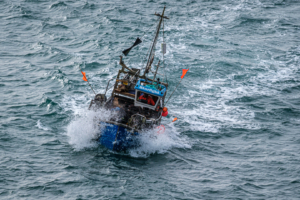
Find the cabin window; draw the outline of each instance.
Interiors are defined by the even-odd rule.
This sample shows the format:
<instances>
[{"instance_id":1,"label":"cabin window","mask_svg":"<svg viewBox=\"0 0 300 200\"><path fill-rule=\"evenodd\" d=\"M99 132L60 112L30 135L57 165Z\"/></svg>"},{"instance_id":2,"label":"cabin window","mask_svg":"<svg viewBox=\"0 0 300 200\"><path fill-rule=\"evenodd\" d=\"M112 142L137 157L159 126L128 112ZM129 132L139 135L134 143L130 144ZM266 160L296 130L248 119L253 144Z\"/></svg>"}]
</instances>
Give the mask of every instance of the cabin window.
<instances>
[{"instance_id":1,"label":"cabin window","mask_svg":"<svg viewBox=\"0 0 300 200\"><path fill-rule=\"evenodd\" d=\"M136 101L138 102L150 105L151 106L155 106L157 104L158 98L157 96L154 96L144 92L138 91L137 90Z\"/></svg>"}]
</instances>

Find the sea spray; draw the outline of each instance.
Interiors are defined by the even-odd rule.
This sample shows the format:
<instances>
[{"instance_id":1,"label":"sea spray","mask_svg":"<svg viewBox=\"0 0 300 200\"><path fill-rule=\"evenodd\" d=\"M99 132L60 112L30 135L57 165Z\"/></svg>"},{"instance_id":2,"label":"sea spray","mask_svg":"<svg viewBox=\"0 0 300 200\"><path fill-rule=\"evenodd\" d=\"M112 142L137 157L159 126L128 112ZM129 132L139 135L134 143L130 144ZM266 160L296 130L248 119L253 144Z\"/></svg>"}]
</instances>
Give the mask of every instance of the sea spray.
<instances>
[{"instance_id":1,"label":"sea spray","mask_svg":"<svg viewBox=\"0 0 300 200\"><path fill-rule=\"evenodd\" d=\"M82 110L77 110L77 114L68 126L67 129L67 134L70 138L69 143L73 146L75 150L81 150L85 148L91 148L96 147L98 146L97 139L100 135L101 134L99 122L102 120L109 120L114 113L104 109L100 109L96 111L92 110L84 109L80 109Z\"/></svg>"},{"instance_id":2,"label":"sea spray","mask_svg":"<svg viewBox=\"0 0 300 200\"><path fill-rule=\"evenodd\" d=\"M140 132L138 136L139 146L135 148L129 150L129 152L130 156L135 157L149 157L151 154L158 153L160 154L165 153L169 150L173 148L191 148L192 144L191 143L187 138L182 136L179 132L178 133L173 125L167 125L164 133L159 133L157 128L145 130Z\"/></svg>"}]
</instances>

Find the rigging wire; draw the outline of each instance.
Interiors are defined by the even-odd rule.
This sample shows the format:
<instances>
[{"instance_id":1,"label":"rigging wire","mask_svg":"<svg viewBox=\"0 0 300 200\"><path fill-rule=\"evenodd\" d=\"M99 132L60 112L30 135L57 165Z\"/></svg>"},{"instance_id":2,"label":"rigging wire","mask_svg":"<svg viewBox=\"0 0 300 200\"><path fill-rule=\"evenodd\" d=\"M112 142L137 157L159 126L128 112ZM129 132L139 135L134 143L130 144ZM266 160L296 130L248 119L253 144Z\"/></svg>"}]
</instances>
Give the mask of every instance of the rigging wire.
<instances>
[{"instance_id":1,"label":"rigging wire","mask_svg":"<svg viewBox=\"0 0 300 200\"><path fill-rule=\"evenodd\" d=\"M166 83L168 84L167 73L166 72L165 63L164 66L164 70ZM163 25L164 25L164 24L163 23Z\"/></svg>"},{"instance_id":2,"label":"rigging wire","mask_svg":"<svg viewBox=\"0 0 300 200\"><path fill-rule=\"evenodd\" d=\"M144 30L144 34L143 34L141 38L140 36L141 40L145 35L147 31L148 32L152 27L153 29L153 27L157 22L159 19L157 21L156 20L154 24L153 22L153 25L149 27L145 32ZM150 42L150 46L145 58L143 63L142 64L143 66L147 58L147 56L151 47L151 43ZM122 50L124 48L125 44L128 40L128 38L131 36L128 36L126 40L123 44L122 47L123 45ZM141 68L140 71L144 69L145 68ZM135 75L133 77L137 74L138 70ZM122 56L122 55L123 54L119 55Z\"/></svg>"},{"instance_id":3,"label":"rigging wire","mask_svg":"<svg viewBox=\"0 0 300 200\"><path fill-rule=\"evenodd\" d=\"M166 81L167 83L168 81L167 80L167 76L165 67L164 58L164 50L162 50L163 56L163 65L165 77L164 77ZM163 24L163 45L164 43L164 19L162 20Z\"/></svg>"},{"instance_id":4,"label":"rigging wire","mask_svg":"<svg viewBox=\"0 0 300 200\"><path fill-rule=\"evenodd\" d=\"M151 42L147 52L143 61L142 66L145 66L144 65L147 60L147 58L149 54L151 47L152 43ZM154 24L154 25L158 23L156 22L159 21L159 17ZM142 70L148 66L146 66L144 67L142 67L141 70ZM152 24L151 29L153 26Z\"/></svg>"},{"instance_id":5,"label":"rigging wire","mask_svg":"<svg viewBox=\"0 0 300 200\"><path fill-rule=\"evenodd\" d=\"M148 52L147 52L145 57L143 61L142 62L142 66L144 66L145 63L147 59L149 52L151 48L152 43L150 43L150 45L148 49ZM158 18L153 25L147 30L145 31L143 36L141 37L142 39L145 35L147 31L148 32L152 27L153 29L153 27L157 22L158 21L160 20ZM141 71L147 67L147 66L143 67L142 68L138 71L140 71ZM137 71L133 77L137 74Z\"/></svg>"},{"instance_id":6,"label":"rigging wire","mask_svg":"<svg viewBox=\"0 0 300 200\"><path fill-rule=\"evenodd\" d=\"M155 48L158 36L158 35L159 34L155 35L153 39L153 43L150 43L150 45L145 57L143 61L142 60L142 65L143 67L145 63L147 59L147 58L149 54L149 58L154 54L155 56ZM153 28L154 25L158 23L157 22L161 19L159 17L153 24L153 25L148 28L148 29L144 31L144 33L140 38L142 39L151 28ZM162 18L163 28L163 43L164 41L164 21ZM140 71L146 68L147 68L148 62L146 66L141 68ZM159 28L159 24L158 26L157 24L156 33L160 27ZM164 63L164 53L163 56L163 67L165 66ZM167 75L165 78L166 82L167 80ZM151 45L154 44L152 47L152 48L151 50ZM125 41L124 44L123 46L125 46ZM128 40L129 36L127 39ZM164 71L165 73L165 68ZM149 63L149 60L148 61Z\"/></svg>"},{"instance_id":7,"label":"rigging wire","mask_svg":"<svg viewBox=\"0 0 300 200\"><path fill-rule=\"evenodd\" d=\"M142 39L148 31L152 28L154 28L152 27L158 22L154 21L156 22L152 24L152 26L151 26L145 31L144 32L142 36L138 38ZM129 39L130 37L129 35L126 40L124 42L122 46L122 50L125 46L125 45ZM120 57L122 55L121 53Z\"/></svg>"},{"instance_id":8,"label":"rigging wire","mask_svg":"<svg viewBox=\"0 0 300 200\"><path fill-rule=\"evenodd\" d=\"M140 38L143 38L145 36L146 32L147 32L157 23L155 22L150 28L145 31L144 32L143 36ZM158 18L157 22L159 20Z\"/></svg>"}]
</instances>

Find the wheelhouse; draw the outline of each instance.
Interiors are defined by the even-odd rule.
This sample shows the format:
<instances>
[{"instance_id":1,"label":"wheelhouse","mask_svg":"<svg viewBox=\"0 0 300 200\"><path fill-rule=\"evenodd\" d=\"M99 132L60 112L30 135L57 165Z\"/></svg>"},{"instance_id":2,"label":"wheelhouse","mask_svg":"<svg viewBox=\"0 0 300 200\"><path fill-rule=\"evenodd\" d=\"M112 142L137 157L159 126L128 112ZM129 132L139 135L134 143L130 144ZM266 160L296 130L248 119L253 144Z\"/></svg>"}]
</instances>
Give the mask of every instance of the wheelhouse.
<instances>
[{"instance_id":1,"label":"wheelhouse","mask_svg":"<svg viewBox=\"0 0 300 200\"><path fill-rule=\"evenodd\" d=\"M144 79L140 79L136 84L135 89L135 95L134 106L138 106L148 108L152 110L156 110L156 108L161 107L162 107L163 103L163 101L162 100L165 95L166 91L166 87L165 86L161 84L157 84L156 82L148 81L147 81ZM144 95L153 100L153 101L150 102L154 102L154 105L150 103L146 100L142 99L143 94Z\"/></svg>"}]
</instances>

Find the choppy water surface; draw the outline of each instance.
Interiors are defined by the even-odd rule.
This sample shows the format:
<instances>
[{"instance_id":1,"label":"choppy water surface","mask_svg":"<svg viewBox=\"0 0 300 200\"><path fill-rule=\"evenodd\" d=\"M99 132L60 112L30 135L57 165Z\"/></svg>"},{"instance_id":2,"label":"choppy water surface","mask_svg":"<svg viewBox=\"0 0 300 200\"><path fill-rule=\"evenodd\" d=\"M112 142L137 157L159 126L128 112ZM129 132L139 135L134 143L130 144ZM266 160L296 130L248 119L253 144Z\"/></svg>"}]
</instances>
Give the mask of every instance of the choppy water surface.
<instances>
[{"instance_id":1,"label":"choppy water surface","mask_svg":"<svg viewBox=\"0 0 300 200\"><path fill-rule=\"evenodd\" d=\"M36 0L12 1L0 1L0 88L1 94L0 125L0 199L52 199L56 198L77 199L287 199L300 198L300 55L300 1L278 0L162 1L74 1L40 1ZM112 114L107 111L95 112L86 110L93 95L88 85L81 78L80 67L85 71L90 82L98 93L104 92L108 79L115 77L119 68L118 62L121 51L130 46L137 36L143 36L143 44L131 51L124 61L127 65L138 68L143 67L143 61L153 35L153 26L158 20L152 13L162 11L164 4L167 8L166 15L171 18L165 22L165 40L167 44L166 66L162 71L167 72L171 91L180 79L182 67L191 69L168 105L170 113L180 118L176 123L168 125L166 133L155 138L151 132L145 132L142 138L142 146L127 153L113 153L93 142L97 134L92 122L94 116L106 119ZM157 48L158 58L162 59L159 48ZM172 119L165 119L163 123L167 123Z\"/></svg>"}]
</instances>

